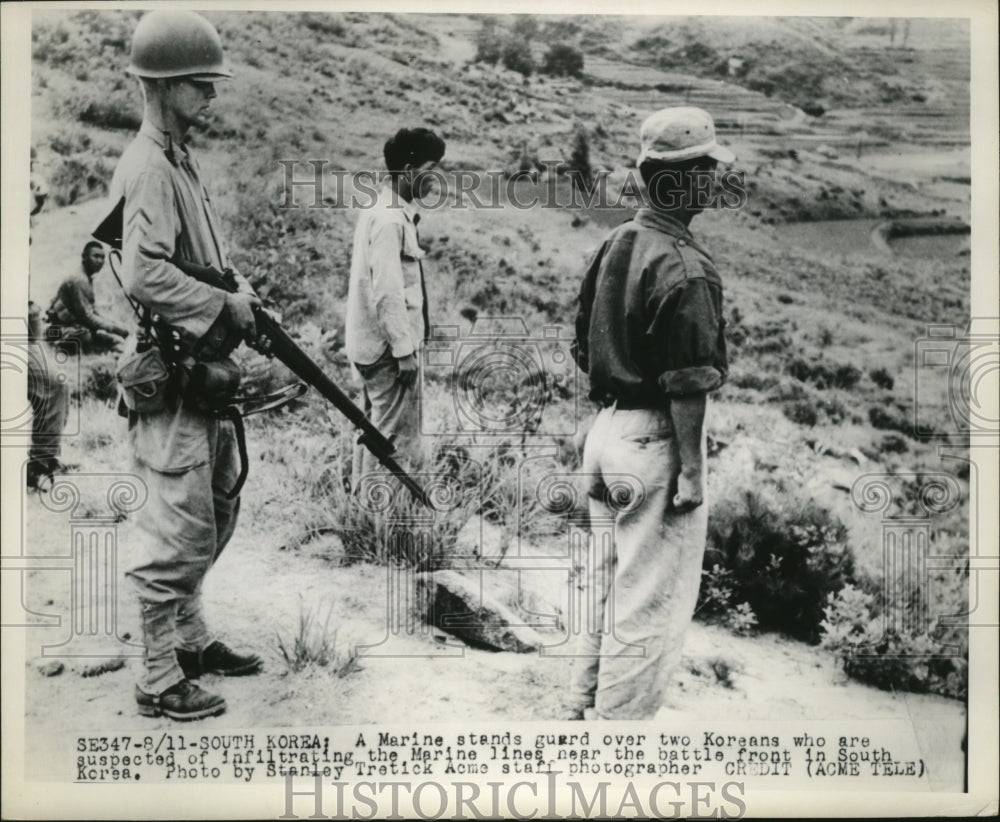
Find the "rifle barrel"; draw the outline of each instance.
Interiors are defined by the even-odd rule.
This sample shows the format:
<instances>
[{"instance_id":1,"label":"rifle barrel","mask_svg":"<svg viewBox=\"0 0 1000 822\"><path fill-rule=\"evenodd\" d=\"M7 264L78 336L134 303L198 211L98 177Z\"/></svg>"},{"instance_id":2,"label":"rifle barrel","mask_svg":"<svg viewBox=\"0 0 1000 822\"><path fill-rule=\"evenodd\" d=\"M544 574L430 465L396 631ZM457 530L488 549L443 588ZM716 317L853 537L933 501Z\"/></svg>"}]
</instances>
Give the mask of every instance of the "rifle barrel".
<instances>
[{"instance_id":1,"label":"rifle barrel","mask_svg":"<svg viewBox=\"0 0 1000 822\"><path fill-rule=\"evenodd\" d=\"M396 448L354 403L299 346L278 322L260 307L255 313L258 334L265 336L271 341L270 352L301 379L312 386L357 428L362 432L360 441L376 458L389 471L424 505L434 511L435 507L426 492L399 464L393 457ZM235 284L223 274L212 268L174 259L173 263L187 274L209 285L231 293L237 292Z\"/></svg>"}]
</instances>

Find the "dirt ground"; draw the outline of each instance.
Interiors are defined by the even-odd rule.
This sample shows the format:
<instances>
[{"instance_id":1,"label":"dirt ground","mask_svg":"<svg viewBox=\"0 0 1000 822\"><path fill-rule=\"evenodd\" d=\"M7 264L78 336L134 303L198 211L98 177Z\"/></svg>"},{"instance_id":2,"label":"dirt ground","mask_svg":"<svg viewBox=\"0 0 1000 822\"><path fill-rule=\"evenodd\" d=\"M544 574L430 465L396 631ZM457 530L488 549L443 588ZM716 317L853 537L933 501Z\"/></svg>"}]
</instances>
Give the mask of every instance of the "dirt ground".
<instances>
[{"instance_id":1,"label":"dirt ground","mask_svg":"<svg viewBox=\"0 0 1000 822\"><path fill-rule=\"evenodd\" d=\"M237 679L207 676L202 683L227 697L227 713L196 724L198 734L237 728L342 725L552 720L557 717L569 670L568 659L475 650L422 625L395 635L389 629L386 568L365 564L342 566L328 559L335 546L318 539L295 551L294 560L253 516L245 516L233 540L205 581L205 602L212 626L232 645L262 654L266 668L259 676ZM665 728L701 720L908 720L925 759L932 789L961 790L964 763L960 743L966 720L962 703L940 697L883 691L848 681L830 656L815 648L773 635L739 637L721 628L694 623L673 686L653 724ZM63 643L71 632L71 575L64 560L62 570L34 570L24 574L24 605L28 611L58 617L61 624L28 629L26 671L26 775L41 776L50 760L52 740L65 733L118 730L139 733L181 727L169 720L142 718L136 713L131 692L142 661L131 655L119 669L93 676L92 670L115 654L138 654L136 646L97 646L93 635L76 636L75 653L109 654L59 659L66 667L57 675L45 677L39 668L49 662L41 646ZM339 676L323 666L292 673L281 656L279 638L289 647L304 613L336 630L336 647L369 645L347 675ZM24 512L33 532L25 553L36 556L67 551L67 515L51 513L37 494L26 498ZM105 481L77 474L82 504L73 523L101 528L99 495ZM120 637L138 637L135 606L119 567L112 578ZM129 543L137 537L131 521L116 524L119 565L127 561ZM107 600L98 598L93 612L107 613ZM255 509L252 475L246 510ZM248 586L247 580L272 581Z\"/></svg>"}]
</instances>

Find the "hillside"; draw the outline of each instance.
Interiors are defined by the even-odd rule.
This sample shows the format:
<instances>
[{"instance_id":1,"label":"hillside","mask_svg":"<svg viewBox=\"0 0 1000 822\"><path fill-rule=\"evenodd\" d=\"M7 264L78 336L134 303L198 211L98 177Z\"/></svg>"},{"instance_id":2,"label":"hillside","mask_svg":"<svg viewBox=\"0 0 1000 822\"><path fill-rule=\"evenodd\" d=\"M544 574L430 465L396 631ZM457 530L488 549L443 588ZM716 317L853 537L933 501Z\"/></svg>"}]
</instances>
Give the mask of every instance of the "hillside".
<instances>
[{"instance_id":1,"label":"hillside","mask_svg":"<svg viewBox=\"0 0 1000 822\"><path fill-rule=\"evenodd\" d=\"M860 20L541 17L532 50L540 63L548 45L558 40L580 48L585 67L580 78L529 76L474 61L481 19L465 15L213 13L236 77L219 88L210 129L194 138L239 267L280 310L285 323L343 384L351 383L340 347L354 217L337 171L378 170L383 141L402 125L426 124L446 137L448 171L516 171L522 158L568 161L577 133L586 135L592 168L608 170L613 193L622 185L638 148L638 124L657 107L682 103L705 106L736 153L749 190L746 208L705 213L692 226L718 260L725 291L731 375L710 409L712 522L707 573L715 564L736 575L727 585L705 586L702 618L688 643L687 689L667 709L743 716L747 707L722 684L699 679L717 654L741 662L748 674L735 682L756 716L817 716L836 682L845 716L887 715L912 704L952 729L960 725L966 693L965 651L923 669L919 663L854 662L853 676L886 689L924 691L936 696L892 694L842 682L837 651L817 648L826 595L850 583L874 602L862 617L877 622L884 574L881 515L861 512L849 489L864 474L884 474L896 495L888 515L920 514L925 480L946 476L959 498L929 519L930 551L960 564L969 551L967 442L955 430L945 400L946 375L920 371L914 357L929 322L966 328L970 316L968 239L963 235L879 248L868 238L883 221L920 216L969 220L968 29L956 21L915 21L890 49L888 31ZM379 626L380 568L368 523L351 511L338 482L352 437L311 397L296 412L254 419L248 425L254 466L247 486L247 514L225 562L244 552L252 594L241 606L227 590L212 588L230 630L250 629L250 613L273 613L260 711L222 721L276 723L309 720L439 719L449 715L540 719L556 715L555 691L564 669L541 660L470 651L476 661L410 711L397 683L370 705L370 685L380 674L376 663L336 682L337 709L317 706L329 694L325 672L285 674L274 633L288 637L301 607L368 635ZM31 291L45 305L89 235L117 157L137 127L141 111L133 82L122 72L137 12L36 11L33 36L32 142L39 172L50 180L51 204L32 223ZM629 209L447 207L427 211L422 232L433 323L468 329L468 313L523 317L534 345L554 324L570 334L582 265L608 229L629 216ZM561 540L568 526L554 512L527 508L524 477L579 470L577 447L591 412L578 374L561 394L543 399L550 435L526 443L514 433L498 444L443 430L458 387L447 374L430 376L428 458L457 446L478 460L494 507L472 498L437 524L435 564L447 566L449 541L468 519L478 517L535 539ZM127 463L120 421L112 414L108 359L86 362L79 392L85 428L67 446L70 462L121 471ZM763 571L768 553L809 554L813 623L798 630L787 613L766 613L766 602L803 594L782 570ZM35 683L29 717L41 727L73 709L76 673ZM964 613L968 572L935 571L926 591L934 615ZM312 161L325 161L322 209L302 185L286 208L284 160L307 180ZM115 688L87 691L93 717L111 717L122 711L125 674L113 674ZM67 592L35 573L29 601L45 612L66 602ZM251 384L272 386L286 378L281 367L251 355L246 362ZM122 318L128 315L107 270L96 278L99 304ZM791 671L817 670L814 693L788 693L777 686ZM26 500L33 538L55 533L37 499ZM760 624L727 627L727 610L750 601ZM948 780L956 777L957 740L949 740L940 765ZM709 590L729 589L720 609L705 603ZM914 431L914 419L943 438L931 442ZM947 640L965 648L964 632L947 628ZM559 192L569 190L563 177L553 178Z\"/></svg>"}]
</instances>

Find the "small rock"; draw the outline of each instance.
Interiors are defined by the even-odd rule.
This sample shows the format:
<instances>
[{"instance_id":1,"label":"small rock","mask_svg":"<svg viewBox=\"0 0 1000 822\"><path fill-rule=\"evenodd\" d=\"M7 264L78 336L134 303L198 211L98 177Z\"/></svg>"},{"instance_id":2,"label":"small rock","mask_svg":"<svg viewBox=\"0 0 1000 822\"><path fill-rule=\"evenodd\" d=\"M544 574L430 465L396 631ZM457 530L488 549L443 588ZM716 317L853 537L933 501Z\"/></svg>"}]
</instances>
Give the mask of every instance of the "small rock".
<instances>
[{"instance_id":1,"label":"small rock","mask_svg":"<svg viewBox=\"0 0 1000 822\"><path fill-rule=\"evenodd\" d=\"M93 663L82 668L80 674L83 678L88 678L97 676L122 669L125 664L125 659L120 657L103 660L97 663Z\"/></svg>"},{"instance_id":2,"label":"small rock","mask_svg":"<svg viewBox=\"0 0 1000 822\"><path fill-rule=\"evenodd\" d=\"M37 669L44 677L52 677L61 674L64 670L64 666L62 662L52 660L38 664Z\"/></svg>"},{"instance_id":3,"label":"small rock","mask_svg":"<svg viewBox=\"0 0 1000 822\"><path fill-rule=\"evenodd\" d=\"M417 589L413 604L413 614L417 619L450 634L475 647L523 653L536 651L549 642L536 628L526 624L524 614L509 605L510 596L517 597L516 582L517 572L495 570L482 573L454 570L416 574Z\"/></svg>"}]
</instances>

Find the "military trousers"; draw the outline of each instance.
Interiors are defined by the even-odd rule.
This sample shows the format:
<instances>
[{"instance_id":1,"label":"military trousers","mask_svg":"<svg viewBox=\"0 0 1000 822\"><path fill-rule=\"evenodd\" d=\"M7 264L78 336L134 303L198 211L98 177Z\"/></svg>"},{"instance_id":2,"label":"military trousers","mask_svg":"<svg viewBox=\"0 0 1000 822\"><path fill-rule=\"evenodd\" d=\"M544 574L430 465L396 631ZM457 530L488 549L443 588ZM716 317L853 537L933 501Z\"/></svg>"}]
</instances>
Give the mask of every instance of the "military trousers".
<instances>
[{"instance_id":1,"label":"military trousers","mask_svg":"<svg viewBox=\"0 0 1000 822\"><path fill-rule=\"evenodd\" d=\"M148 499L135 516L139 533L126 575L135 589L140 604L145 650L144 676L139 687L149 694L158 694L185 678L175 656L175 648L200 652L213 641L204 617L201 594L204 577L219 557L235 530L240 499L228 500L225 495L233 488L241 468L233 423L206 416L198 418L198 424L204 425L209 452L207 461L183 471L158 471L137 457L133 468L147 487Z\"/></svg>"}]
</instances>

